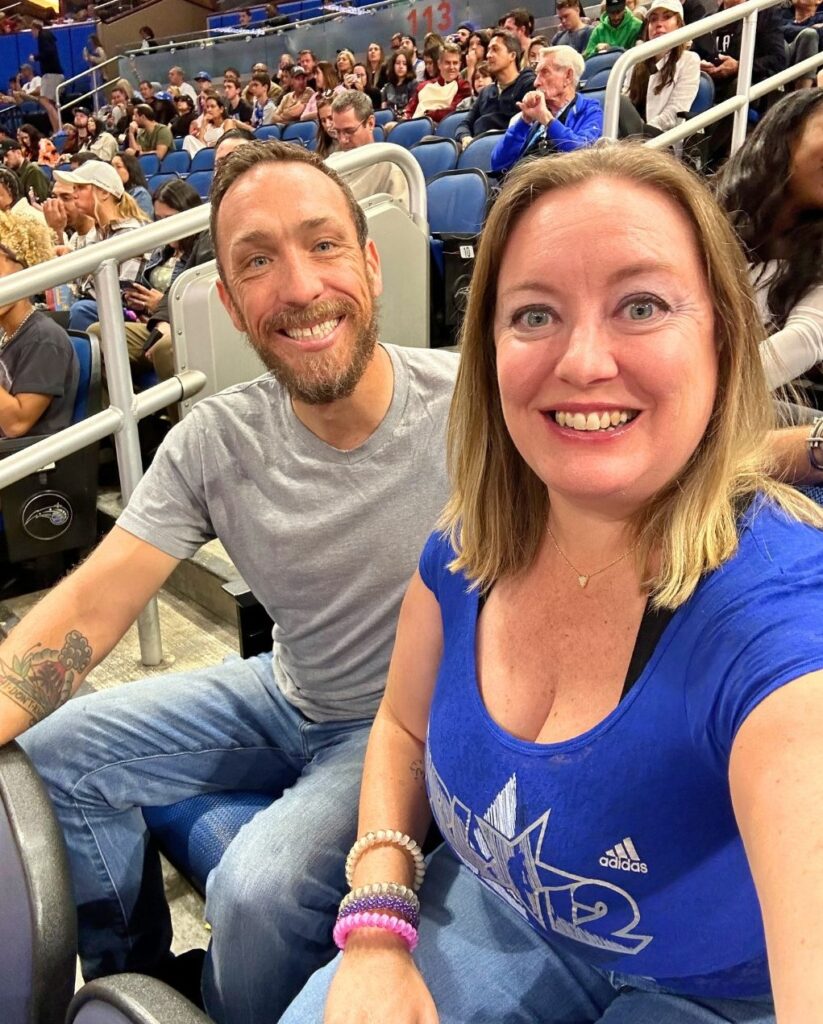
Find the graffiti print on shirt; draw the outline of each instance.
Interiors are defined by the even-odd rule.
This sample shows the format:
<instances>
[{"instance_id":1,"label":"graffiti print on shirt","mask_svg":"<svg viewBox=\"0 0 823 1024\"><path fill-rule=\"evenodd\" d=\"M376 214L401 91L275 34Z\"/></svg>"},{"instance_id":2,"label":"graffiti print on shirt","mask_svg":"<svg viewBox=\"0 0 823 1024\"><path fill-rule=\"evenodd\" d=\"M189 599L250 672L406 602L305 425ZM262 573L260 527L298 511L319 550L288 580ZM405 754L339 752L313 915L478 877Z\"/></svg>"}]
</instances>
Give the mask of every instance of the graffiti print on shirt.
<instances>
[{"instance_id":1,"label":"graffiti print on shirt","mask_svg":"<svg viewBox=\"0 0 823 1024\"><path fill-rule=\"evenodd\" d=\"M625 890L607 881L576 875L549 864L549 809L524 829L517 831L517 778L513 775L486 811L480 816L449 792L436 770L427 748L427 779L433 814L443 836L467 867L529 922L548 936L553 933L590 946L626 955L636 955L649 944L654 936L639 934L640 912L637 903Z\"/></svg>"}]
</instances>

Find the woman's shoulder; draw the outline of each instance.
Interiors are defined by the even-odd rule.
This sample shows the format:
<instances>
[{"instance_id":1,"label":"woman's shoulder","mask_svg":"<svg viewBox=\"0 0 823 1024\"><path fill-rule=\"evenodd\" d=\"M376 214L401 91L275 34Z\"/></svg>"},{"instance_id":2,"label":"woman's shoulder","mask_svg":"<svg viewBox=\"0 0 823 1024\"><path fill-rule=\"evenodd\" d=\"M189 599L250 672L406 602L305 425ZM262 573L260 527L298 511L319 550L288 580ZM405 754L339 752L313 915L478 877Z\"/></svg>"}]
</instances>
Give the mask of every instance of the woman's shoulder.
<instances>
[{"instance_id":1,"label":"woman's shoulder","mask_svg":"<svg viewBox=\"0 0 823 1024\"><path fill-rule=\"evenodd\" d=\"M448 533L442 530L436 529L429 536L425 544L420 558L419 569L421 577L426 585L434 594L439 599L450 580L458 576L462 577L462 573L455 574L450 571L449 566L456 556L456 552ZM461 587L465 590L465 579Z\"/></svg>"}]
</instances>

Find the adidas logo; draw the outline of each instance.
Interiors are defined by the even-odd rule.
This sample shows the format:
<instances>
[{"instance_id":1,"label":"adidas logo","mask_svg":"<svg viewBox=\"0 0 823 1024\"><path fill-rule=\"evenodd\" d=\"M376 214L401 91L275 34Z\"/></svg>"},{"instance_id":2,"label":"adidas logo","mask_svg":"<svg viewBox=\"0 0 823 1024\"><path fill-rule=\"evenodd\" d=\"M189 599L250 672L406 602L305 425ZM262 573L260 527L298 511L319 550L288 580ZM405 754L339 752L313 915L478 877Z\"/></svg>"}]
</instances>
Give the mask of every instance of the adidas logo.
<instances>
[{"instance_id":1,"label":"adidas logo","mask_svg":"<svg viewBox=\"0 0 823 1024\"><path fill-rule=\"evenodd\" d=\"M631 838L627 837L607 851L598 861L601 866L623 871L647 874L648 870L646 863L642 862Z\"/></svg>"}]
</instances>

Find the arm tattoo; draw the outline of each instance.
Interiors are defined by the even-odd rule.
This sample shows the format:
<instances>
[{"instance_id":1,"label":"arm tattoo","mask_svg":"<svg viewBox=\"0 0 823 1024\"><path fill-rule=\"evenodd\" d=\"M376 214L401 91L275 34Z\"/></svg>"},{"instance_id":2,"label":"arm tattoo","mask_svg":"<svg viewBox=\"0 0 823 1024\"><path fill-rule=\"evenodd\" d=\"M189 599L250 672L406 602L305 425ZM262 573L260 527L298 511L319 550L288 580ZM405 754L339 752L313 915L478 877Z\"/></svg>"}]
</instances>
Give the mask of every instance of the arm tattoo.
<instances>
[{"instance_id":1,"label":"arm tattoo","mask_svg":"<svg viewBox=\"0 0 823 1024\"><path fill-rule=\"evenodd\" d=\"M410 763L409 768L410 773L415 782L422 785L425 779L425 771L423 761L420 759L416 759Z\"/></svg>"},{"instance_id":2,"label":"arm tattoo","mask_svg":"<svg viewBox=\"0 0 823 1024\"><path fill-rule=\"evenodd\" d=\"M0 658L0 693L24 710L29 716L33 725L61 706L71 695L75 683L90 664L92 657L92 650L86 638L74 629L67 634L62 648L58 651L36 645L25 652L22 658L14 656L10 666Z\"/></svg>"}]
</instances>

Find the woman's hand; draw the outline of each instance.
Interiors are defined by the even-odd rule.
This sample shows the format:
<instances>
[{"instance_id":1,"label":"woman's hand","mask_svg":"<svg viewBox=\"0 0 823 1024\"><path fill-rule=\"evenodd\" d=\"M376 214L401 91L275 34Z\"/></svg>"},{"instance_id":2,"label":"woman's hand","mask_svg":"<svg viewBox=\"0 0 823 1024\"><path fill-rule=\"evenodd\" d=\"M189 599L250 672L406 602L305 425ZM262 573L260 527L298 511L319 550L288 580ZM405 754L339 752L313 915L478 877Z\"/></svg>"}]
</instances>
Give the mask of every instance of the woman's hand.
<instances>
[{"instance_id":1,"label":"woman's hand","mask_svg":"<svg viewBox=\"0 0 823 1024\"><path fill-rule=\"evenodd\" d=\"M159 290L145 287L139 284L135 283L126 291L125 296L129 307L138 312L144 313L150 315L156 310L162 298L164 293Z\"/></svg>"},{"instance_id":2,"label":"woman's hand","mask_svg":"<svg viewBox=\"0 0 823 1024\"><path fill-rule=\"evenodd\" d=\"M372 930L367 933L351 935L344 955L330 987L324 1015L324 1024L438 1024L437 1010L431 995L403 941L394 935L378 935Z\"/></svg>"}]
</instances>

